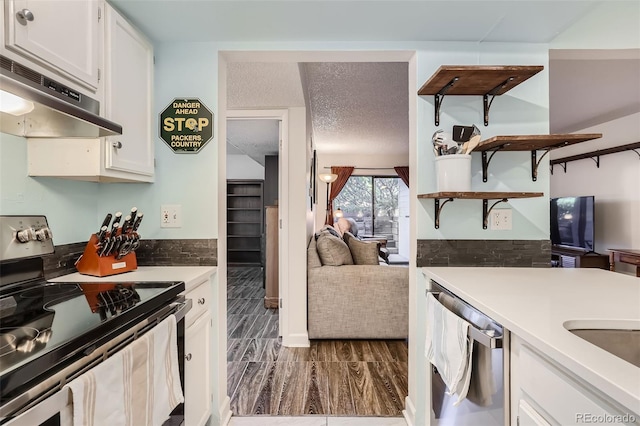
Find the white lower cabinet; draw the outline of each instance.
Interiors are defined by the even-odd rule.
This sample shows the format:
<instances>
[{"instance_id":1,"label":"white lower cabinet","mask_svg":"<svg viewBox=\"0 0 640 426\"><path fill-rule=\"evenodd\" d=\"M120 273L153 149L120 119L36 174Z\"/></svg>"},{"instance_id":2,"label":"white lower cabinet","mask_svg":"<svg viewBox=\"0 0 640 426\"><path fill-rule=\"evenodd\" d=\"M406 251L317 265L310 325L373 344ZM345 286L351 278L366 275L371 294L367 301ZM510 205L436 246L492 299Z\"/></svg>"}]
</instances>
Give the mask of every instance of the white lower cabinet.
<instances>
[{"instance_id":1,"label":"white lower cabinet","mask_svg":"<svg viewBox=\"0 0 640 426\"><path fill-rule=\"evenodd\" d=\"M205 425L211 413L210 359L211 319L211 315L207 313L186 329L185 346L185 426L198 426Z\"/></svg>"},{"instance_id":2,"label":"white lower cabinet","mask_svg":"<svg viewBox=\"0 0 640 426\"><path fill-rule=\"evenodd\" d=\"M626 425L625 420L632 412L621 406L568 370L531 347L520 339L516 338L511 341L511 413L517 417L512 423L522 426L573 425L592 423L605 423L609 425ZM637 417L630 424L636 424Z\"/></svg>"},{"instance_id":3,"label":"white lower cabinet","mask_svg":"<svg viewBox=\"0 0 640 426\"><path fill-rule=\"evenodd\" d=\"M192 300L192 309L186 314L185 322L185 426L201 426L206 424L211 414L212 398L211 373L211 349L212 318L210 309L212 282L208 279L190 287L185 297Z\"/></svg>"}]
</instances>

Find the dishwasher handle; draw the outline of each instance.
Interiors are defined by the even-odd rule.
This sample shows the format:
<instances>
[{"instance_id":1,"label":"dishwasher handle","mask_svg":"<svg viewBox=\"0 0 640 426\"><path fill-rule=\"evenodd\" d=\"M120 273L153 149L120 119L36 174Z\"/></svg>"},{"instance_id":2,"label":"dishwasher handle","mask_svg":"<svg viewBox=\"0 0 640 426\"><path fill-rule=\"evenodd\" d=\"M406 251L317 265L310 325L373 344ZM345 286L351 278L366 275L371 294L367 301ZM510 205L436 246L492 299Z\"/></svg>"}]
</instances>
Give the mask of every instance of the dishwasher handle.
<instances>
[{"instance_id":1,"label":"dishwasher handle","mask_svg":"<svg viewBox=\"0 0 640 426\"><path fill-rule=\"evenodd\" d=\"M437 300L440 293L444 293L449 295L454 298L457 302L462 304L467 308L487 319L488 322L492 324L492 328L483 329L479 328L469 320L458 313L452 311L453 313L462 318L470 324L468 331L468 337L482 345L491 349L502 348L503 346L503 340L502 327L494 321L457 297L443 289L439 290L426 290L426 295L432 293Z\"/></svg>"}]
</instances>

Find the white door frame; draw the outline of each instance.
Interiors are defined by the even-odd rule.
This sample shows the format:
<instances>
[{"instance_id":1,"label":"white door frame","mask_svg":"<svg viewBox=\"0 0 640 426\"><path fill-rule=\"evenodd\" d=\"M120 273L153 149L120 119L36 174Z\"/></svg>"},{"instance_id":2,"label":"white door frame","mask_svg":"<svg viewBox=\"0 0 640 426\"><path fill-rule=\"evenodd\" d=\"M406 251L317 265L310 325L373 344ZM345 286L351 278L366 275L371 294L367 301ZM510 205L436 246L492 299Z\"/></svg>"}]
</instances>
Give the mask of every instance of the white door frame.
<instances>
[{"instance_id":1,"label":"white door frame","mask_svg":"<svg viewBox=\"0 0 640 426\"><path fill-rule=\"evenodd\" d=\"M289 179L288 160L288 147L289 111L285 108L264 110L226 110L226 120L240 120L255 119L276 120L280 122L279 130L280 136L278 164L279 169L278 176L278 206L288 206L288 195L289 191L288 184ZM279 336L288 336L288 311L287 307L289 278L287 264L283 261L288 258L288 227L289 221L287 208L278 208L279 225L278 242L278 286L280 303L279 314Z\"/></svg>"}]
</instances>

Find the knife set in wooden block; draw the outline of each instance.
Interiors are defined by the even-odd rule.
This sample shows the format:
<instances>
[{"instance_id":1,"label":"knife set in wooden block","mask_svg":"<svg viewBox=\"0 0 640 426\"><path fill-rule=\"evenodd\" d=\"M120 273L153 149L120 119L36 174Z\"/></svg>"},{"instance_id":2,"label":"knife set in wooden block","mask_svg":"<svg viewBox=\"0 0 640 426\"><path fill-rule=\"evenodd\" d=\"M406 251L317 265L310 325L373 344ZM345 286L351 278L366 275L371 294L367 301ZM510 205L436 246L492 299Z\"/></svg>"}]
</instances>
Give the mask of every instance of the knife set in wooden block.
<instances>
[{"instance_id":1,"label":"knife set in wooden block","mask_svg":"<svg viewBox=\"0 0 640 426\"><path fill-rule=\"evenodd\" d=\"M131 214L125 217L124 222L120 223L122 216L122 212L117 212L113 218L111 214L107 214L98 233L91 235L83 253L77 261L75 265L79 273L92 276L103 277L131 271L137 269L137 260L135 251L140 245L140 236L137 231L143 216L142 212L137 214L137 208L131 208Z\"/></svg>"}]
</instances>

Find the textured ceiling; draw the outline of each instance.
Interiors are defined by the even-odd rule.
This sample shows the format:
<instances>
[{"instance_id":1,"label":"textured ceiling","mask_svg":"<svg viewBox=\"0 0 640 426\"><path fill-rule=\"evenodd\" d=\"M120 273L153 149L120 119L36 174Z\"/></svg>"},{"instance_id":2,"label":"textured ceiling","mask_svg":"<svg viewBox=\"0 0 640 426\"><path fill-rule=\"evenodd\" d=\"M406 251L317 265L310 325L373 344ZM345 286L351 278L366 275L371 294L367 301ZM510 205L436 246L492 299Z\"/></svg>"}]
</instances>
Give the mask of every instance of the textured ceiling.
<instances>
[{"instance_id":1,"label":"textured ceiling","mask_svg":"<svg viewBox=\"0 0 640 426\"><path fill-rule=\"evenodd\" d=\"M297 63L249 63L233 62L228 64L227 71L227 105L228 109L241 108L264 108L305 106L303 91L300 79L299 67Z\"/></svg>"},{"instance_id":2,"label":"textured ceiling","mask_svg":"<svg viewBox=\"0 0 640 426\"><path fill-rule=\"evenodd\" d=\"M227 154L231 155L238 154L246 154L255 161L264 166L265 162L264 155L278 155L279 124L277 120L256 119L254 120L236 119L238 120L227 120Z\"/></svg>"},{"instance_id":3,"label":"textured ceiling","mask_svg":"<svg viewBox=\"0 0 640 426\"><path fill-rule=\"evenodd\" d=\"M409 152L408 91L408 63L337 63L306 63L302 65L312 120L314 144L319 153L375 153L380 154Z\"/></svg>"},{"instance_id":4,"label":"textured ceiling","mask_svg":"<svg viewBox=\"0 0 640 426\"><path fill-rule=\"evenodd\" d=\"M482 41L547 43L598 4L606 3L610 5L615 1L565 0L548 1L542 0L497 1L429 0L395 1L365 0L352 1L302 0L279 1L213 0L109 0L153 40L169 42L190 41L397 41Z\"/></svg>"},{"instance_id":5,"label":"textured ceiling","mask_svg":"<svg viewBox=\"0 0 640 426\"><path fill-rule=\"evenodd\" d=\"M229 63L227 96L229 108L245 108L304 106L306 101L310 113L314 147L319 153L334 154L360 153L399 154L409 152L408 133L408 63L338 63L334 62L293 64L287 63ZM229 121L227 126L228 142L263 165L265 153L278 154L277 131L274 138L261 135L259 123L245 125L243 121Z\"/></svg>"}]
</instances>

